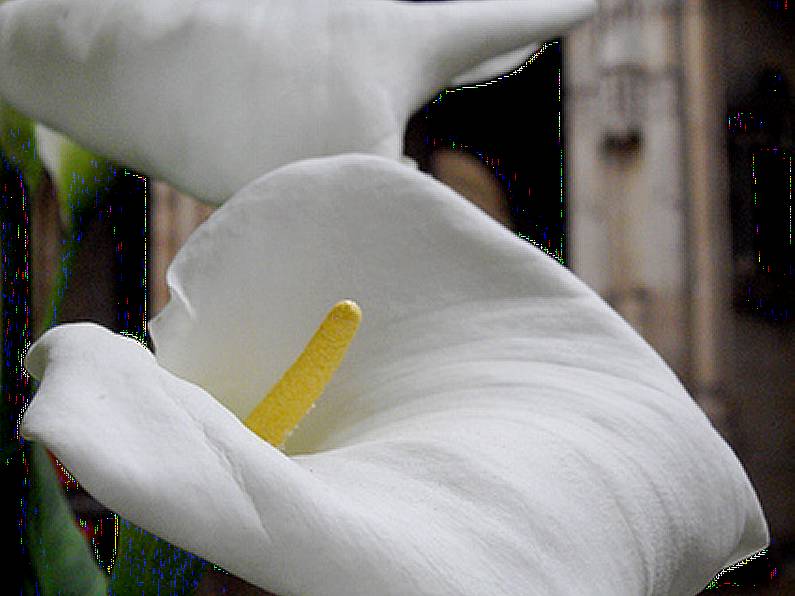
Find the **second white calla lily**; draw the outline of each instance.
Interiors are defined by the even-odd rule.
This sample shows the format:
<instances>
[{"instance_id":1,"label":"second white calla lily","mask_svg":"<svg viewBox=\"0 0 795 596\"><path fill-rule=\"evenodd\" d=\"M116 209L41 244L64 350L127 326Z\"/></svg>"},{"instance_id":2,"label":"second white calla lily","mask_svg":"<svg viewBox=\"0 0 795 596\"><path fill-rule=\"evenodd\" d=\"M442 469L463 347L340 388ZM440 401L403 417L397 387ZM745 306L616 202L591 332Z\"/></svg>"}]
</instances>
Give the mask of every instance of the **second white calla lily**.
<instances>
[{"instance_id":1,"label":"second white calla lily","mask_svg":"<svg viewBox=\"0 0 795 596\"><path fill-rule=\"evenodd\" d=\"M737 459L659 356L607 305L557 262L520 240L448 188L391 160L353 155L291 164L249 185L211 217L189 240L168 272L173 301L151 325L157 358L134 341L85 323L52 329L30 349L25 366L42 382L21 426L26 438L44 442L98 500L127 519L265 589L283 595L458 594L695 594L723 567L767 546L767 529L756 495ZM344 297L359 302L365 318L343 364L323 396L279 452L241 423L299 353L330 305Z\"/></svg>"},{"instance_id":2,"label":"second white calla lily","mask_svg":"<svg viewBox=\"0 0 795 596\"><path fill-rule=\"evenodd\" d=\"M0 6L0 96L28 115L64 133L86 148L169 182L197 198L219 203L262 174L296 160L353 151L373 153L396 159L402 154L405 123L413 112L461 74L465 80L492 73L497 66L512 65L529 44L560 34L593 12L594 0L483 0L423 3L364 0L18 0Z\"/></svg>"}]
</instances>

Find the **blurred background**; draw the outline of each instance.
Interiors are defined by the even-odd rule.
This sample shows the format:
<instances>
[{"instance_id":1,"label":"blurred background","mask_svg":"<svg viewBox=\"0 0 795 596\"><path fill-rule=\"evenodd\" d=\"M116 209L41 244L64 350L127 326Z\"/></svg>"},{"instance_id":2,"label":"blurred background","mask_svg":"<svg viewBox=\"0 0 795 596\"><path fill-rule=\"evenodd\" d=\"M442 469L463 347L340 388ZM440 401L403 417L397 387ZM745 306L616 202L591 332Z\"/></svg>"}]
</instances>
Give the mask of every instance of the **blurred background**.
<instances>
[{"instance_id":1,"label":"blurred background","mask_svg":"<svg viewBox=\"0 0 795 596\"><path fill-rule=\"evenodd\" d=\"M567 225L571 268L610 303L661 353L739 456L756 487L769 521L773 540L767 562L756 562L761 584L747 593L795 594L795 350L795 297L792 182L794 106L790 88L795 80L795 8L787 0L722 0L716 1L602 0L597 17L568 38L564 51L567 182ZM762 588L764 572L773 577L766 591Z\"/></svg>"},{"instance_id":2,"label":"blurred background","mask_svg":"<svg viewBox=\"0 0 795 596\"><path fill-rule=\"evenodd\" d=\"M570 268L604 298L664 357L741 459L757 489L770 524L773 541L765 555L714 580L707 593L795 594L795 280L792 225L793 100L789 92L795 78L795 8L786 0L602 0L596 17L564 39L545 42L520 70L493 82L445 91L413 116L406 134L406 153L422 168L458 190L504 224ZM51 555L37 555L26 531L36 526L25 504L38 480L31 477L30 456L19 449L14 424L32 389L19 364L25 346L53 323L88 319L146 340L146 322L168 302L164 273L178 248L213 209L155 180L98 159L86 159L80 172L43 173L24 166L32 132L3 120L2 218L3 348L3 453L6 460L2 528L21 548L18 564L22 571ZM54 471L90 549L106 571L118 553L118 522L79 487L56 462Z\"/></svg>"}]
</instances>

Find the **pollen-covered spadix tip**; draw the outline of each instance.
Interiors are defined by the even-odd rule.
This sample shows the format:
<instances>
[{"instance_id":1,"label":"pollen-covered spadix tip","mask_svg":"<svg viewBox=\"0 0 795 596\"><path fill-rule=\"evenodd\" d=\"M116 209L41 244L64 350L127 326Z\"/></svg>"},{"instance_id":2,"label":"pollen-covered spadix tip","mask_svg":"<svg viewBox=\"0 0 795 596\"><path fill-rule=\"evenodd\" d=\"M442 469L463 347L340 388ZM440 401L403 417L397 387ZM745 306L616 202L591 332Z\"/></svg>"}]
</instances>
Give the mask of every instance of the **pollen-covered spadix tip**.
<instances>
[{"instance_id":1,"label":"pollen-covered spadix tip","mask_svg":"<svg viewBox=\"0 0 795 596\"><path fill-rule=\"evenodd\" d=\"M344 300L335 304L330 311L326 318L341 321L348 321L358 326L362 318L362 313L361 309L357 303L351 300Z\"/></svg>"}]
</instances>

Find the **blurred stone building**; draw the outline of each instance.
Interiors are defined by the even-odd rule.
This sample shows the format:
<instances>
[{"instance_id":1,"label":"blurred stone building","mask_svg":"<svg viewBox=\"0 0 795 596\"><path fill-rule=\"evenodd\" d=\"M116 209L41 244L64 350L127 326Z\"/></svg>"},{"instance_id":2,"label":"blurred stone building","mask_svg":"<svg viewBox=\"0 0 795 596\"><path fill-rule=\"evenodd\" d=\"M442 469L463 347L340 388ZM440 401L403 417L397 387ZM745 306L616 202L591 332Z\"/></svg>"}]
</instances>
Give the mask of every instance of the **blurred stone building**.
<instances>
[{"instance_id":1,"label":"blurred stone building","mask_svg":"<svg viewBox=\"0 0 795 596\"><path fill-rule=\"evenodd\" d=\"M568 228L572 268L632 324L662 354L739 455L754 482L770 522L774 549L791 561L795 540L795 317L792 226L793 101L788 89L795 79L795 7L786 0L601 0L598 16L568 38L564 51Z\"/></svg>"}]
</instances>

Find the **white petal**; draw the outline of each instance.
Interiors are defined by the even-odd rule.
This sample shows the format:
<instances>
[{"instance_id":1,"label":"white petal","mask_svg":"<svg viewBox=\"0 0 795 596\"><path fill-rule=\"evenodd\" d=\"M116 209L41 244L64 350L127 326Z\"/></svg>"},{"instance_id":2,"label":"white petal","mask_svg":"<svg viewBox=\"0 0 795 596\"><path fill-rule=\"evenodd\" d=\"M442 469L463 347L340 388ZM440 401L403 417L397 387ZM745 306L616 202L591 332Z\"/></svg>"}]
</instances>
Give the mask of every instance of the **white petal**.
<instances>
[{"instance_id":1,"label":"white petal","mask_svg":"<svg viewBox=\"0 0 795 596\"><path fill-rule=\"evenodd\" d=\"M245 428L236 418L202 390L173 376L158 366L150 352L133 340L115 335L93 324L68 324L47 332L30 350L25 367L42 382L34 400L25 413L21 430L26 439L43 442L76 476L81 484L98 500L137 525L203 557L264 588L283 594L299 593L305 584L318 594L318 582L301 577L305 566L317 570L326 569L334 558L334 548L319 553L316 540L319 530L335 523L337 499L326 500L329 488ZM324 539L324 546L338 546Z\"/></svg>"},{"instance_id":2,"label":"white petal","mask_svg":"<svg viewBox=\"0 0 795 596\"><path fill-rule=\"evenodd\" d=\"M38 123L35 128L37 152L52 181L63 184L63 181L57 179L60 169L60 163L64 145L68 142L64 136Z\"/></svg>"},{"instance_id":3,"label":"white petal","mask_svg":"<svg viewBox=\"0 0 795 596\"><path fill-rule=\"evenodd\" d=\"M343 366L314 411L302 423L286 446L315 476L360 503L355 516L374 515L374 530L407 568L371 593L387 593L402 581L416 591L432 593L615 594L696 592L722 567L765 546L768 532L754 491L738 461L656 353L598 297L555 261L518 239L440 183L391 161L363 156L344 156L293 164L256 181L218 211L187 243L168 273L174 299L151 327L161 363L207 388L244 417L300 351L329 306L343 297L358 301L364 313L363 324ZM364 548L359 536L349 548Z\"/></svg>"},{"instance_id":4,"label":"white petal","mask_svg":"<svg viewBox=\"0 0 795 596\"><path fill-rule=\"evenodd\" d=\"M501 76L514 72L525 64L531 55L540 49L538 44L533 44L528 46L485 61L469 71L457 76L452 83L453 87L467 86L494 80Z\"/></svg>"},{"instance_id":5,"label":"white petal","mask_svg":"<svg viewBox=\"0 0 795 596\"><path fill-rule=\"evenodd\" d=\"M593 11L593 0L488 0L448 3L365 2L354 0L19 0L0 6L0 94L21 111L61 131L85 147L168 181L197 198L220 202L264 172L295 160L350 151L373 152L397 159L401 151L405 122L412 113L457 75L486 60L558 34Z\"/></svg>"}]
</instances>

